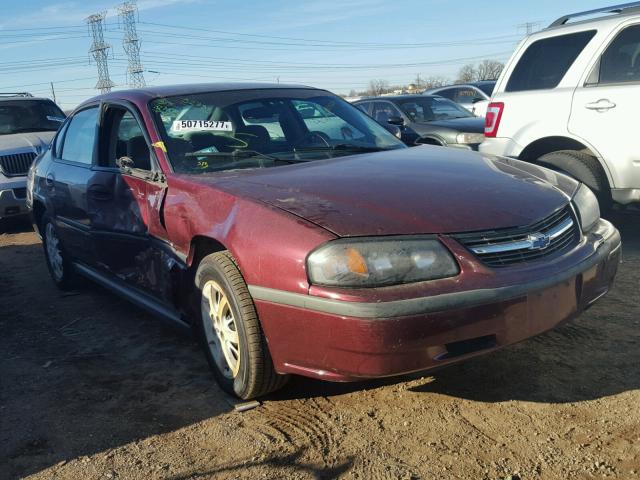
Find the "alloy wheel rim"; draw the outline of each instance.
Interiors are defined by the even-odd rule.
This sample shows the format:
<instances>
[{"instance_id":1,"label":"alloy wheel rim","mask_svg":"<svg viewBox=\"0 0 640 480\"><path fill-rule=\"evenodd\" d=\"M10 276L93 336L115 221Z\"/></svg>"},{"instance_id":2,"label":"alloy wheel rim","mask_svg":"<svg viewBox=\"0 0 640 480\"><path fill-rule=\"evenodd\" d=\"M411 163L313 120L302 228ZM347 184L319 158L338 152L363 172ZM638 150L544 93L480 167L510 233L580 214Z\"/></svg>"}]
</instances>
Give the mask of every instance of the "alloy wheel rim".
<instances>
[{"instance_id":1,"label":"alloy wheel rim","mask_svg":"<svg viewBox=\"0 0 640 480\"><path fill-rule=\"evenodd\" d=\"M60 243L52 224L48 223L46 227L45 235L47 258L55 279L59 281L63 278L64 271L62 255L60 248Z\"/></svg>"},{"instance_id":2,"label":"alloy wheel rim","mask_svg":"<svg viewBox=\"0 0 640 480\"><path fill-rule=\"evenodd\" d=\"M202 314L206 339L216 364L226 378L232 379L237 376L240 366L240 346L237 325L227 296L216 281L206 281L202 291Z\"/></svg>"}]
</instances>

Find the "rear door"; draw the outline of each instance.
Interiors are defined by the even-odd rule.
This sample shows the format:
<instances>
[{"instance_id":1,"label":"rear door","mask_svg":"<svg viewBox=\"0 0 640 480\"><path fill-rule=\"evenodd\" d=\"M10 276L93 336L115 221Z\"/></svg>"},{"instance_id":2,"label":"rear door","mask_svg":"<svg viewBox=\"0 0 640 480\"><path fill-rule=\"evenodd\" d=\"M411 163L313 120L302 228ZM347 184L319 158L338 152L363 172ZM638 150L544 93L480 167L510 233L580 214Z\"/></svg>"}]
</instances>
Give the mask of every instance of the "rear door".
<instances>
[{"instance_id":1,"label":"rear door","mask_svg":"<svg viewBox=\"0 0 640 480\"><path fill-rule=\"evenodd\" d=\"M93 246L89 235L90 221L87 193L87 187L93 175L92 167L94 163L96 146L97 123L99 108L96 104L75 113L65 126L60 141L56 143L56 148L52 151L53 161L46 175L45 184L52 202L54 219L64 246L74 258L90 264L95 261Z\"/></svg>"},{"instance_id":2,"label":"rear door","mask_svg":"<svg viewBox=\"0 0 640 480\"><path fill-rule=\"evenodd\" d=\"M640 177L634 170L640 170L640 151L637 147L638 116L640 112L640 24L628 25L616 32L588 71L588 75L574 93L569 129L571 133L588 141L605 160L613 177L615 188L639 188L639 184L633 184L633 177Z\"/></svg>"}]
</instances>

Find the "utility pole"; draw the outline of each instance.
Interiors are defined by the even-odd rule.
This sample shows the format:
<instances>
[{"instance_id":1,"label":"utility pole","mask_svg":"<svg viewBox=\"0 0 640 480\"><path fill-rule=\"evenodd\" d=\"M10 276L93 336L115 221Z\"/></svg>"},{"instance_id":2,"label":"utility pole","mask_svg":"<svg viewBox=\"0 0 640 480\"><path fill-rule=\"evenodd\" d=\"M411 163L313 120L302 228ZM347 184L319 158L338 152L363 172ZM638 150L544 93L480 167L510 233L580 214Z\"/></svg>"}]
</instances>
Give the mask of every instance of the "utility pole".
<instances>
[{"instance_id":1,"label":"utility pole","mask_svg":"<svg viewBox=\"0 0 640 480\"><path fill-rule=\"evenodd\" d=\"M111 46L104 41L103 24L106 16L106 12L95 14L88 16L85 22L88 24L93 40L89 52L95 59L98 71L98 81L95 87L103 93L108 93L115 84L111 80L109 76L108 63L108 51Z\"/></svg>"},{"instance_id":2,"label":"utility pole","mask_svg":"<svg viewBox=\"0 0 640 480\"><path fill-rule=\"evenodd\" d=\"M122 26L124 30L123 46L128 58L128 82L131 87L136 88L144 87L146 84L143 74L143 69L140 58L140 42L137 33L136 25L138 9L135 0L129 0L121 4L118 8L118 14L119 18L122 22Z\"/></svg>"},{"instance_id":3,"label":"utility pole","mask_svg":"<svg viewBox=\"0 0 640 480\"><path fill-rule=\"evenodd\" d=\"M54 103L57 103L56 98L55 89L54 91L54 86L53 82L50 82L52 95Z\"/></svg>"}]
</instances>

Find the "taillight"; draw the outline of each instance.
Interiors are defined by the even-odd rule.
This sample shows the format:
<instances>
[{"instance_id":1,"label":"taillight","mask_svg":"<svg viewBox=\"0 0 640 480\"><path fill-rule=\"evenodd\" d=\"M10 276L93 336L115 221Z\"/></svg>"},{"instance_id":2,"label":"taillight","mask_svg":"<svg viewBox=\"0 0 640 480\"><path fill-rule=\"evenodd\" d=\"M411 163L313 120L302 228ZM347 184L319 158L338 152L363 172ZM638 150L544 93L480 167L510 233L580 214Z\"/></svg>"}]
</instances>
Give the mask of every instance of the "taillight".
<instances>
[{"instance_id":1,"label":"taillight","mask_svg":"<svg viewBox=\"0 0 640 480\"><path fill-rule=\"evenodd\" d=\"M489 104L485 118L485 129L484 131L485 137L496 137L500 123L504 108L504 103L500 102L493 102Z\"/></svg>"}]
</instances>

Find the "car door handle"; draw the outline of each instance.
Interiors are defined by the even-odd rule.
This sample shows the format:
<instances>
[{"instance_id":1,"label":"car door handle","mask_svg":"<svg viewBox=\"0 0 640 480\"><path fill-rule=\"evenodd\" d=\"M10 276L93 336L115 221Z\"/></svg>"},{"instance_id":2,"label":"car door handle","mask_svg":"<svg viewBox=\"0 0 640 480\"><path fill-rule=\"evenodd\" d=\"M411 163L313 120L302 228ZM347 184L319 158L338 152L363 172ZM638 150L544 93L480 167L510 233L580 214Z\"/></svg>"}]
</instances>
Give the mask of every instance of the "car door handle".
<instances>
[{"instance_id":1,"label":"car door handle","mask_svg":"<svg viewBox=\"0 0 640 480\"><path fill-rule=\"evenodd\" d=\"M112 199L113 197L111 190L104 186L100 185L90 185L87 191L88 196L92 199L98 201L107 201Z\"/></svg>"},{"instance_id":2,"label":"car door handle","mask_svg":"<svg viewBox=\"0 0 640 480\"><path fill-rule=\"evenodd\" d=\"M55 178L54 178L53 174L50 173L46 175L45 180L45 184L49 187L53 187Z\"/></svg>"},{"instance_id":3,"label":"car door handle","mask_svg":"<svg viewBox=\"0 0 640 480\"><path fill-rule=\"evenodd\" d=\"M601 99L596 102L589 103L585 105L586 109L595 110L599 112L604 112L611 109L616 107L616 104L612 102L607 99Z\"/></svg>"}]
</instances>

